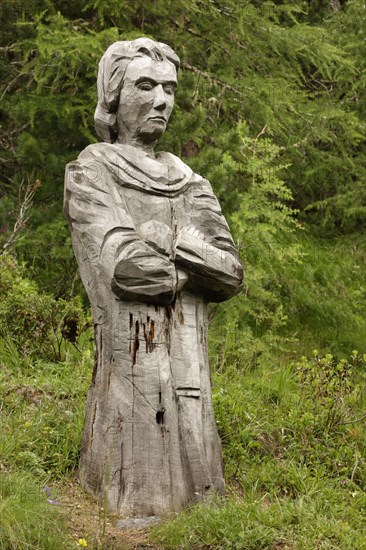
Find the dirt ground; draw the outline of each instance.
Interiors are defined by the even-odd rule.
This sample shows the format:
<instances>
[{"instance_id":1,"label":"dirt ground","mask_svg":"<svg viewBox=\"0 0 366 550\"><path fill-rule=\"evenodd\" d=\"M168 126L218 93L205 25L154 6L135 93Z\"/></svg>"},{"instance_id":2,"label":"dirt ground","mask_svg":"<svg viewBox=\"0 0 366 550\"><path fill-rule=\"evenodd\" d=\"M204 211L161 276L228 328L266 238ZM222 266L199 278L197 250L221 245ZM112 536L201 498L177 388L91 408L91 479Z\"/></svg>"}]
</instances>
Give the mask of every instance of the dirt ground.
<instances>
[{"instance_id":1,"label":"dirt ground","mask_svg":"<svg viewBox=\"0 0 366 550\"><path fill-rule=\"evenodd\" d=\"M76 477L69 481L52 484L52 492L59 503L61 510L64 514L66 523L71 537L75 542L75 547L83 548L78 543L79 539L85 539L88 549L99 550L161 550L160 547L149 544L147 538L147 529L140 529L122 530L115 528L116 518L112 516L108 516L102 506L97 504L92 497L83 491Z\"/></svg>"}]
</instances>

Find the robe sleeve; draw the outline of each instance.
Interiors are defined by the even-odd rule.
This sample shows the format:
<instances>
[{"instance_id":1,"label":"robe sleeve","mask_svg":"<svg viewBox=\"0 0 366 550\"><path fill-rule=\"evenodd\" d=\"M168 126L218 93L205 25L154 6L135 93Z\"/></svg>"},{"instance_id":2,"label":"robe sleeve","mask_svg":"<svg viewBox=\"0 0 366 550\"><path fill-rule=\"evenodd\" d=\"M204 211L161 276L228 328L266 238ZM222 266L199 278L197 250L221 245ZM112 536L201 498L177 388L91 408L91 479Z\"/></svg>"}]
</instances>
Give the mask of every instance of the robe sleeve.
<instances>
[{"instance_id":1,"label":"robe sleeve","mask_svg":"<svg viewBox=\"0 0 366 550\"><path fill-rule=\"evenodd\" d=\"M80 160L68 164L66 168L64 209L70 224L75 254L84 283L99 277L121 299L164 305L171 303L175 295L176 283L176 272L174 264L169 260L168 256L158 252L140 238L136 230L123 198L111 176L102 164L93 160L89 162Z\"/></svg>"},{"instance_id":2,"label":"robe sleeve","mask_svg":"<svg viewBox=\"0 0 366 550\"><path fill-rule=\"evenodd\" d=\"M243 286L243 269L228 226L220 207L219 203L212 190L211 186L207 180L202 180L193 187L192 198L192 211L190 217L190 226L181 228L178 233L175 245L175 260L177 267L183 268L189 275L189 286L195 291L203 294L207 301L220 302L225 300L240 292Z\"/></svg>"}]
</instances>

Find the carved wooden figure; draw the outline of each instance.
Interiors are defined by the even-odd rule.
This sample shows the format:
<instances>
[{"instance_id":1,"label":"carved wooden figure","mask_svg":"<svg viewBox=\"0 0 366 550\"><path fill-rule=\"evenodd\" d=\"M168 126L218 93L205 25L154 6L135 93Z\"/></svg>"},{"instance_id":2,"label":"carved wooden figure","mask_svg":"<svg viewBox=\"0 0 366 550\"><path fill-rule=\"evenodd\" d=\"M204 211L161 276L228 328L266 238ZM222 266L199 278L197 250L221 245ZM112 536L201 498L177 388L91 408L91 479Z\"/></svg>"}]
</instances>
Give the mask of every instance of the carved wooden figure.
<instances>
[{"instance_id":1,"label":"carved wooden figure","mask_svg":"<svg viewBox=\"0 0 366 550\"><path fill-rule=\"evenodd\" d=\"M125 516L159 515L179 510L189 502L199 500L211 489L223 490L223 476L220 444L213 416L207 346L207 303L226 300L238 292L242 284L242 268L227 225L210 184L170 152L154 152L155 143L165 130L173 107L179 59L169 46L146 38L141 38L130 42L118 42L109 47L99 64L98 85L98 104L95 115L96 130L102 142L88 146L66 169L65 211L69 221L73 244L82 280L90 300L95 328L95 364L88 399L80 467L80 478L83 486L97 497L106 498L110 512Z\"/></svg>"}]
</instances>

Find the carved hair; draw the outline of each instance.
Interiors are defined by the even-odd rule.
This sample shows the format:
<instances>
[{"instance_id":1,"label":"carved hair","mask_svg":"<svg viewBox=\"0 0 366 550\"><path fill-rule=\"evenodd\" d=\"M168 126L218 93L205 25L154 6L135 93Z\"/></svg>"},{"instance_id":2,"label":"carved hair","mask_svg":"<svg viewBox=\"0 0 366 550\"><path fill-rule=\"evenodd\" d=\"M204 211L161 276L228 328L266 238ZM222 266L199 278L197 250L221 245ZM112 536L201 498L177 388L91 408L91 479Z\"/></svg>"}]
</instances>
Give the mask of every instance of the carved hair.
<instances>
[{"instance_id":1,"label":"carved hair","mask_svg":"<svg viewBox=\"0 0 366 550\"><path fill-rule=\"evenodd\" d=\"M112 143L117 139L117 130L116 113L118 108L120 92L123 86L124 76L128 65L133 59L147 55L152 59L158 61L162 61L166 60L174 64L178 70L180 62L179 58L169 46L163 43L157 42L148 38L141 38L131 41L122 41L116 42L108 48L101 59L99 65L97 85L98 89L98 102L94 116L95 126L97 134L102 141Z\"/></svg>"}]
</instances>

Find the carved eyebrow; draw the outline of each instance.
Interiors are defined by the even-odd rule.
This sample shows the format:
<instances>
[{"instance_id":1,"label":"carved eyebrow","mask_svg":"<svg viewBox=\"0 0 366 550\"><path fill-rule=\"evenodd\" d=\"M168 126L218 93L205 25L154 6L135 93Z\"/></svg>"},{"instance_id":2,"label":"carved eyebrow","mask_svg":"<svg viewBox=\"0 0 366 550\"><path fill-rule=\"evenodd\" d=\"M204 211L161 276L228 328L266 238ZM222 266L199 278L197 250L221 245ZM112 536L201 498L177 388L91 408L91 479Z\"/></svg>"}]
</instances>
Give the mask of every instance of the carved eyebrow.
<instances>
[{"instance_id":1,"label":"carved eyebrow","mask_svg":"<svg viewBox=\"0 0 366 550\"><path fill-rule=\"evenodd\" d=\"M142 82L148 82L154 85L160 85L158 84L173 86L176 90L177 86L177 82L175 81L163 81L159 82L149 77L142 76L135 82L135 86L136 86Z\"/></svg>"}]
</instances>

